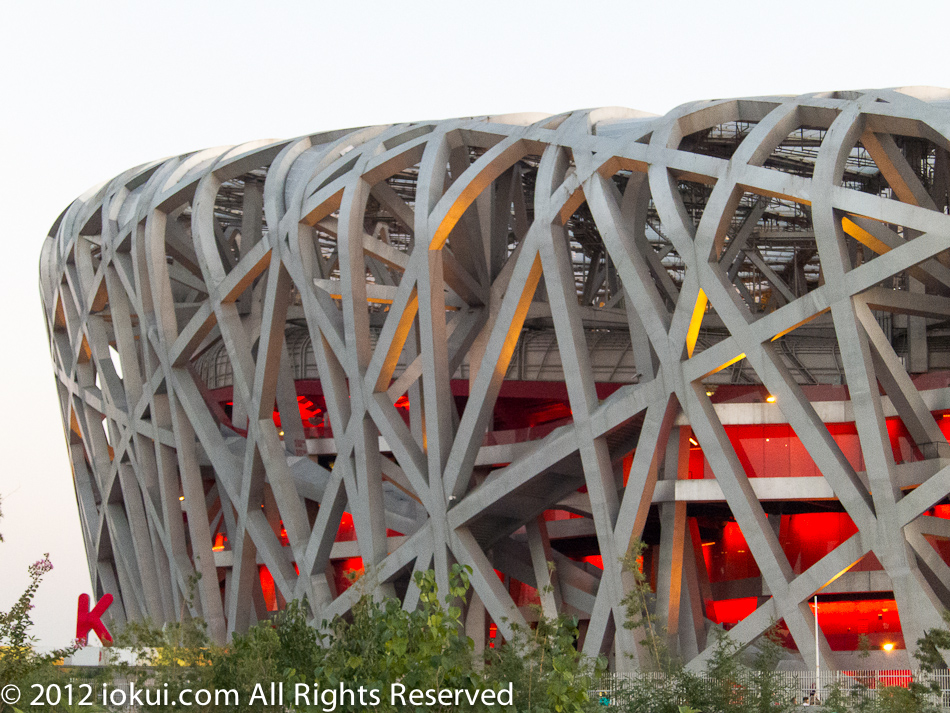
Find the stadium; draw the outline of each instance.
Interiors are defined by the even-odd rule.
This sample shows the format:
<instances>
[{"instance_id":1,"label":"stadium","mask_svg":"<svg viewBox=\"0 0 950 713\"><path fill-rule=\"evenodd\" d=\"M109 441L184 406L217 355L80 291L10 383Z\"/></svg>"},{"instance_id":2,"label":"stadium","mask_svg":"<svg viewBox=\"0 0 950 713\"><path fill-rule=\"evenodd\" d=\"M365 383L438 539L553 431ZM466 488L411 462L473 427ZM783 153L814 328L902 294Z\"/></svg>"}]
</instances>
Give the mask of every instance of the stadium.
<instances>
[{"instance_id":1,"label":"stadium","mask_svg":"<svg viewBox=\"0 0 950 713\"><path fill-rule=\"evenodd\" d=\"M363 593L399 598L410 609L419 601L412 573L432 569L443 588L454 562L473 570L462 617L478 651L543 615L577 617L582 651L607 654L616 670L638 667L638 633L623 626L632 577L621 563L635 542L672 650L697 667L709 656L716 626L744 645L777 628L793 665L853 668L859 649L871 649L868 667L901 668L950 602L950 91L917 87L693 102L660 117L624 108L466 118L360 128L188 153L131 169L75 200L53 225L42 251L39 282L94 595L113 594L112 625L200 616L218 642L304 597L314 625L346 612Z\"/></svg>"}]
</instances>

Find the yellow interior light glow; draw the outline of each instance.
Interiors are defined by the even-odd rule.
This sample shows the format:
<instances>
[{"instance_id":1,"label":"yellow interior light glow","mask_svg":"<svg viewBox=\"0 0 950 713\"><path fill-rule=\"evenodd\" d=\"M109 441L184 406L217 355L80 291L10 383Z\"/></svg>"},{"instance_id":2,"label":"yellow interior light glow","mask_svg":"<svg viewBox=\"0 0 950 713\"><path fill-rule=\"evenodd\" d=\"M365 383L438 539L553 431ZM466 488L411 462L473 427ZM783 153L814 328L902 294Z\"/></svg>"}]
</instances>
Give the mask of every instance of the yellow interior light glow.
<instances>
[{"instance_id":1,"label":"yellow interior light glow","mask_svg":"<svg viewBox=\"0 0 950 713\"><path fill-rule=\"evenodd\" d=\"M686 344L688 357L692 357L708 302L707 297L702 289L700 289L696 301L687 334Z\"/></svg>"},{"instance_id":2,"label":"yellow interior light glow","mask_svg":"<svg viewBox=\"0 0 950 713\"><path fill-rule=\"evenodd\" d=\"M845 216L842 220L842 227L845 233L852 237L878 254L883 254L890 251L890 247L867 231L862 228Z\"/></svg>"}]
</instances>

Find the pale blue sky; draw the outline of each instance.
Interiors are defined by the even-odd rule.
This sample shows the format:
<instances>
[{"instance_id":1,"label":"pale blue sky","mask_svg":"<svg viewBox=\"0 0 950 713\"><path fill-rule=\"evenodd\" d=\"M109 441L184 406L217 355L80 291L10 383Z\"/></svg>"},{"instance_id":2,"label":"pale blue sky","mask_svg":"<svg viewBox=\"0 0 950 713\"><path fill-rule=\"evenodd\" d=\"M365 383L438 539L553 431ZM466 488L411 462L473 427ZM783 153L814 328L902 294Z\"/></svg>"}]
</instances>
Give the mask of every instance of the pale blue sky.
<instances>
[{"instance_id":1,"label":"pale blue sky","mask_svg":"<svg viewBox=\"0 0 950 713\"><path fill-rule=\"evenodd\" d=\"M732 0L665 2L566 1L392 2L66 2L24 3L5 0L0 28L0 159L0 191L5 258L0 264L3 347L0 351L0 495L2 499L0 609L7 609L26 584L26 567L48 550L55 565L37 599L36 631L45 645L62 645L74 635L77 594L90 589L38 295L37 262L42 240L55 217L80 193L126 168L155 158L205 147L359 125L481 114L621 105L661 113L683 102L705 98L924 84L950 86L943 36L950 14L947 2L816 1L771 3Z\"/></svg>"}]
</instances>

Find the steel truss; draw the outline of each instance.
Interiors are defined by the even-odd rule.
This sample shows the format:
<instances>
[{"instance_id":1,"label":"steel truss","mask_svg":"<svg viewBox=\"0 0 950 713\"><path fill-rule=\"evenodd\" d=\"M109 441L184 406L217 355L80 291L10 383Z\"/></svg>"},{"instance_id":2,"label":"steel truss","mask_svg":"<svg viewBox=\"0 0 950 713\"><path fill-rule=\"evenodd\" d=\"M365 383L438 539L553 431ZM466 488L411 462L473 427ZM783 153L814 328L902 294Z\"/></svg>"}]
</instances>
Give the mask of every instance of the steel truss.
<instances>
[{"instance_id":1,"label":"steel truss","mask_svg":"<svg viewBox=\"0 0 950 713\"><path fill-rule=\"evenodd\" d=\"M544 613L572 612L585 621L583 650L615 652L618 669L637 664L637 636L622 626L628 581L619 563L653 511L660 521L657 612L669 621L672 645L699 666L708 652L694 542L687 530L687 502L708 498L728 505L762 573L760 605L731 631L740 643L755 641L775 620L783 620L806 661L814 660L816 635L808 600L872 552L884 568L910 648L950 602L950 570L924 536L950 536L948 523L927 513L950 493L950 447L931 412L950 407L947 389L919 390L910 375L939 368L950 304L950 218L947 213L950 116L941 91L918 88L690 103L660 118L622 109L464 119L371 127L193 153L131 169L76 200L54 225L41 253L41 289L91 574L98 592L115 595L114 619L178 620L183 613L203 616L218 642L265 616L258 567L265 565L282 600L306 597L315 623L344 612L369 588L415 607L419 594L410 573L433 568L443 588L453 561L473 568L465 624L481 646L489 619L505 635L527 620L496 571L538 589ZM763 485L744 471L723 427L735 415L707 393L729 382L760 384L776 403L747 405L737 418L789 423L824 477L773 485L772 499L830 498L851 517L858 532L802 572L789 563L763 505ZM562 379L571 416L542 439L508 444L489 441L495 405L506 380ZM836 405L857 427L866 470L859 473L828 433L829 411L805 397L804 384L846 384L850 398ZM543 514L554 508L582 514L603 559L602 572L559 553ZM333 440L309 438L299 413L295 385L308 358L319 377ZM691 437L702 447L720 489L711 497L680 486ZM368 575L343 591L327 573L342 550L361 558ZM884 422L896 413L917 447L913 464L896 463ZM344 514L352 515L357 544L335 542ZM208 393L223 384L234 389L229 414ZM469 381L464 404L453 398L452 379ZM625 382L604 398L595 386L604 381ZM819 634L820 657L834 667L834 654ZM408 417L395 404L407 397Z\"/></svg>"}]
</instances>

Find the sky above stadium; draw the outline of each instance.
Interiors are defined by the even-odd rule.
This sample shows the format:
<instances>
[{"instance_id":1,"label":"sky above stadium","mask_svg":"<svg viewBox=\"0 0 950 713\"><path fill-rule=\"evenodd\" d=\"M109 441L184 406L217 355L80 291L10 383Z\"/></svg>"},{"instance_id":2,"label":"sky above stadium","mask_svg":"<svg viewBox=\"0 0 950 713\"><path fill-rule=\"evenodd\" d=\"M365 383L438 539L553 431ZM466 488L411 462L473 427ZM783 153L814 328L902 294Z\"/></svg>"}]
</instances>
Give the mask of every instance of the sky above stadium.
<instances>
[{"instance_id":1,"label":"sky above stadium","mask_svg":"<svg viewBox=\"0 0 950 713\"><path fill-rule=\"evenodd\" d=\"M362 125L525 111L550 112L598 106L625 106L661 114L686 101L723 97L917 85L950 86L944 44L936 32L950 21L950 6L941 0L889 4L860 1L768 3L735 0L662 2L567 1L392 2L244 1L84 2L51 1L44 3L5 3L0 35L0 152L5 164L0 176L4 256L0 262L2 303L0 365L0 525L0 610L7 610L27 585L26 567L49 551L54 567L37 595L34 632L44 647L64 645L74 636L77 595L91 590L38 292L38 259L43 240L55 218L78 194L126 169L150 160L206 147Z\"/></svg>"}]
</instances>

